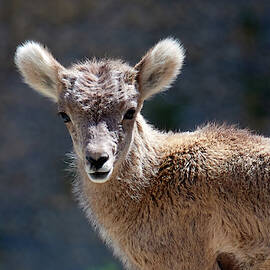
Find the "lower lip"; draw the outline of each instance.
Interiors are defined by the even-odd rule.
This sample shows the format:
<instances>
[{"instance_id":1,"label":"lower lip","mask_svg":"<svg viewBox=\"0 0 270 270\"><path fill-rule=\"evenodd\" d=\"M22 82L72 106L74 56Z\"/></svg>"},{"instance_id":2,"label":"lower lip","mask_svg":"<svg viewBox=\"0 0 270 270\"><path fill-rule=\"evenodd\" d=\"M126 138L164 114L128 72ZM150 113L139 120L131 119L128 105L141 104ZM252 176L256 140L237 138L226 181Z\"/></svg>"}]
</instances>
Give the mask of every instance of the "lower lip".
<instances>
[{"instance_id":1,"label":"lower lip","mask_svg":"<svg viewBox=\"0 0 270 270\"><path fill-rule=\"evenodd\" d=\"M107 171L109 172L102 172L88 173L88 176L92 182L97 183L104 183L109 180L109 177L111 173L111 171Z\"/></svg>"}]
</instances>

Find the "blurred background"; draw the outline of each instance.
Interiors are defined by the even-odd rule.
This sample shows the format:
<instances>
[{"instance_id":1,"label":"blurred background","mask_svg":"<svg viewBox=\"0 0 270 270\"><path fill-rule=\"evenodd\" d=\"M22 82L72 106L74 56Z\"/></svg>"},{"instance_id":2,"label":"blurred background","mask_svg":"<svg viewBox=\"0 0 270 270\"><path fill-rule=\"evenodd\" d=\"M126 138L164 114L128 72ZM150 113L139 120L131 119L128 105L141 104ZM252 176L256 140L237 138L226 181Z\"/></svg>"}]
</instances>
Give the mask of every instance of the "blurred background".
<instances>
[{"instance_id":1,"label":"blurred background","mask_svg":"<svg viewBox=\"0 0 270 270\"><path fill-rule=\"evenodd\" d=\"M0 185L0 270L64 269L69 270L118 270L122 268L92 230L82 212L72 198L71 187L72 176L66 170L68 166L65 154L72 149L71 141L63 123L56 115L56 107L47 99L38 95L23 83L14 66L13 57L17 45L28 39L35 40L47 45L55 56L63 65L68 66L72 62L80 59L105 56L125 59L133 66L149 48L161 39L170 36L180 39L186 49L186 60L182 73L170 91L155 97L145 104L143 113L148 120L160 129L191 130L209 121L233 123L242 128L248 127L258 133L270 136L270 0L220 0L216 1L204 0L175 1L147 0L128 1L124 0L55 0L51 1L35 0L0 0Z\"/></svg>"}]
</instances>

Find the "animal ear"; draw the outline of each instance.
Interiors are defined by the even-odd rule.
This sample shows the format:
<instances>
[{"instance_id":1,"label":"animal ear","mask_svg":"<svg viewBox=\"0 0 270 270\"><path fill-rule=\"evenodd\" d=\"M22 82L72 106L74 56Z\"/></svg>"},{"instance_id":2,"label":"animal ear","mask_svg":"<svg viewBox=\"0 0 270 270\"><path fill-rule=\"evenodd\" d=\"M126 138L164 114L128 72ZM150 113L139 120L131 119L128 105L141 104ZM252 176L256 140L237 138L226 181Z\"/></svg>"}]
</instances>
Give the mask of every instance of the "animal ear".
<instances>
[{"instance_id":1,"label":"animal ear","mask_svg":"<svg viewBox=\"0 0 270 270\"><path fill-rule=\"evenodd\" d=\"M184 56L184 50L181 45L178 41L171 38L167 38L157 43L154 47L150 49L137 65L135 67L138 73L136 79L139 86L139 92L140 90L142 101L157 93L168 88L178 75L183 64Z\"/></svg>"},{"instance_id":2,"label":"animal ear","mask_svg":"<svg viewBox=\"0 0 270 270\"><path fill-rule=\"evenodd\" d=\"M31 41L27 41L27 42L19 46L18 47L15 54L15 62L26 83L43 95L48 97L52 99L56 102L58 99L58 86L60 82L58 78L58 73L64 69L54 58L50 52L40 44L36 42Z\"/></svg>"}]
</instances>

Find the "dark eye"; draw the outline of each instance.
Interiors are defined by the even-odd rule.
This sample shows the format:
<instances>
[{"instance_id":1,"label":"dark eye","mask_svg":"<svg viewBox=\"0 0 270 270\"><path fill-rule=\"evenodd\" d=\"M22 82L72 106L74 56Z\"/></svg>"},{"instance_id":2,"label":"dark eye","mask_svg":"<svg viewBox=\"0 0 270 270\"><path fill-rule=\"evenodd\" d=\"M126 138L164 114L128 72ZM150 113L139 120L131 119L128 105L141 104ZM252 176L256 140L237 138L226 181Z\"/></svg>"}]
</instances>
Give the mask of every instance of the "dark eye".
<instances>
[{"instance_id":1,"label":"dark eye","mask_svg":"<svg viewBox=\"0 0 270 270\"><path fill-rule=\"evenodd\" d=\"M71 121L71 120L68 115L64 112L59 112L58 114L61 116L64 121L64 123L67 123Z\"/></svg>"},{"instance_id":2,"label":"dark eye","mask_svg":"<svg viewBox=\"0 0 270 270\"><path fill-rule=\"evenodd\" d=\"M133 119L134 115L136 111L133 107L132 109L130 109L125 113L124 118L125 119L129 120Z\"/></svg>"}]
</instances>

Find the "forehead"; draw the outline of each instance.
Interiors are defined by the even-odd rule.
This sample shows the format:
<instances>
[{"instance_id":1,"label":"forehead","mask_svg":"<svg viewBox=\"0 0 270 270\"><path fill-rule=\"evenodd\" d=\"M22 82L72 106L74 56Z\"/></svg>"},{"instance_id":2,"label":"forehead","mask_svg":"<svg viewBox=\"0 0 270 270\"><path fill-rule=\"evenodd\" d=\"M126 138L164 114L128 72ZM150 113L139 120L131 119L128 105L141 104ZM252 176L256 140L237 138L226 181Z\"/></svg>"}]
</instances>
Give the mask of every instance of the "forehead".
<instances>
[{"instance_id":1,"label":"forehead","mask_svg":"<svg viewBox=\"0 0 270 270\"><path fill-rule=\"evenodd\" d=\"M134 80L136 73L134 69L119 61L106 60L102 61L88 61L82 64L75 65L65 73L61 74L61 80L64 86L60 96L60 105L79 109L84 111L96 113L110 111L114 108L119 108L129 103L136 103L138 92L134 85Z\"/></svg>"}]
</instances>

